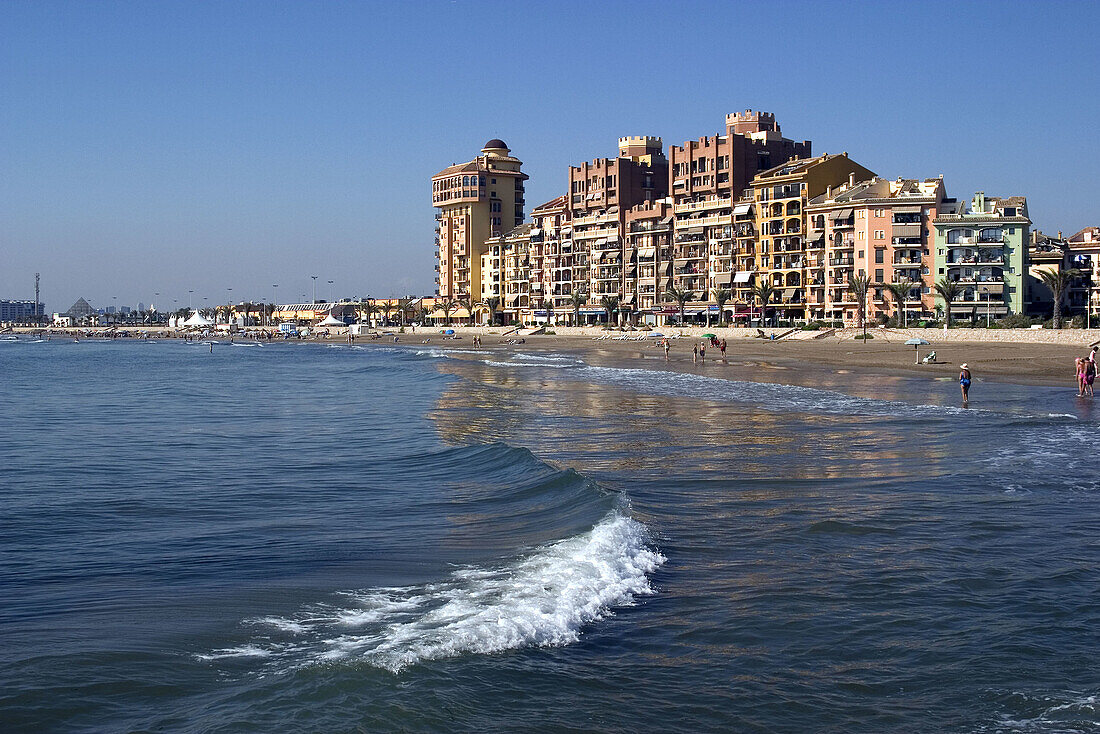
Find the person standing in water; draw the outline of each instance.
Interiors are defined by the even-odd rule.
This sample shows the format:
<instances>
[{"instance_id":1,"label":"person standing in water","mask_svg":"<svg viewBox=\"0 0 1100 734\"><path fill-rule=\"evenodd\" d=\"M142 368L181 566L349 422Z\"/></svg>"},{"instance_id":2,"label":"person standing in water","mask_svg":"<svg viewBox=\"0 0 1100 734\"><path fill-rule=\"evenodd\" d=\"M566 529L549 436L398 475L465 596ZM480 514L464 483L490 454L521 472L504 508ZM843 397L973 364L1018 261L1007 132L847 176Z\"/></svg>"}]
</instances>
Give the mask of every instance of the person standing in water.
<instances>
[{"instance_id":1,"label":"person standing in water","mask_svg":"<svg viewBox=\"0 0 1100 734\"><path fill-rule=\"evenodd\" d=\"M959 381L964 404L968 403L968 395L972 380L971 373L967 363L963 363L960 370Z\"/></svg>"},{"instance_id":2,"label":"person standing in water","mask_svg":"<svg viewBox=\"0 0 1100 734\"><path fill-rule=\"evenodd\" d=\"M663 343L663 348L666 362L669 361L670 343L666 338Z\"/></svg>"}]
</instances>

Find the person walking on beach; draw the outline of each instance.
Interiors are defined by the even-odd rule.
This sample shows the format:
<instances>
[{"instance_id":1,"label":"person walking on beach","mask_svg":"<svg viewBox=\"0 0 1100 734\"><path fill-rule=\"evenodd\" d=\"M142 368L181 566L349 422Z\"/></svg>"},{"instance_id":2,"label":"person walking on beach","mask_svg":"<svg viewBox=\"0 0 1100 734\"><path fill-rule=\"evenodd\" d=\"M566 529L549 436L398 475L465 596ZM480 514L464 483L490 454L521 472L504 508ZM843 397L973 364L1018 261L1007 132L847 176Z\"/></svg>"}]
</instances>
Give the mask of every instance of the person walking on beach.
<instances>
[{"instance_id":1,"label":"person walking on beach","mask_svg":"<svg viewBox=\"0 0 1100 734\"><path fill-rule=\"evenodd\" d=\"M1084 365L1083 390L1088 397L1093 397L1093 384L1095 380L1097 372L1096 363L1090 359L1085 359Z\"/></svg>"},{"instance_id":2,"label":"person walking on beach","mask_svg":"<svg viewBox=\"0 0 1100 734\"><path fill-rule=\"evenodd\" d=\"M972 380L971 373L967 363L963 363L960 370L959 381L964 405L968 403L968 395Z\"/></svg>"},{"instance_id":3,"label":"person walking on beach","mask_svg":"<svg viewBox=\"0 0 1100 734\"><path fill-rule=\"evenodd\" d=\"M1086 360L1078 356L1075 360L1075 365L1074 372L1078 387L1078 391L1077 396L1080 397L1084 395L1084 384L1085 372L1084 363Z\"/></svg>"},{"instance_id":4,"label":"person walking on beach","mask_svg":"<svg viewBox=\"0 0 1100 734\"><path fill-rule=\"evenodd\" d=\"M699 355L699 348L697 344L693 346L693 363L698 363Z\"/></svg>"},{"instance_id":5,"label":"person walking on beach","mask_svg":"<svg viewBox=\"0 0 1100 734\"><path fill-rule=\"evenodd\" d=\"M719 348L721 356L724 362L725 354L727 346L727 342L725 338L722 338L719 343Z\"/></svg>"},{"instance_id":6,"label":"person walking on beach","mask_svg":"<svg viewBox=\"0 0 1100 734\"><path fill-rule=\"evenodd\" d=\"M704 343L700 343L699 348L700 362L705 364L705 356L706 346L705 341Z\"/></svg>"},{"instance_id":7,"label":"person walking on beach","mask_svg":"<svg viewBox=\"0 0 1100 734\"><path fill-rule=\"evenodd\" d=\"M663 342L663 348L666 362L669 361L670 343L666 338Z\"/></svg>"}]
</instances>

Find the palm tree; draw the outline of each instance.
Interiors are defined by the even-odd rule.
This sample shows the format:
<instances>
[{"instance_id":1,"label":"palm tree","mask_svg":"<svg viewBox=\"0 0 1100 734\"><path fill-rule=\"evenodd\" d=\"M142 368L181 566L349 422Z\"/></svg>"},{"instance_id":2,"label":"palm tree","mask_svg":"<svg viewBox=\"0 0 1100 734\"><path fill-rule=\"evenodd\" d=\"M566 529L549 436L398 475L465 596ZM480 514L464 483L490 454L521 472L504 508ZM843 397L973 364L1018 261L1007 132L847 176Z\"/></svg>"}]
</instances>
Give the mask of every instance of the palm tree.
<instances>
[{"instance_id":1,"label":"palm tree","mask_svg":"<svg viewBox=\"0 0 1100 734\"><path fill-rule=\"evenodd\" d=\"M607 314L608 319L608 323L610 326L612 313L617 312L619 307L619 298L616 296L603 296L600 302L602 307Z\"/></svg>"},{"instance_id":2,"label":"palm tree","mask_svg":"<svg viewBox=\"0 0 1100 734\"><path fill-rule=\"evenodd\" d=\"M885 287L894 299L896 312L895 317L900 327L902 325L903 315L904 303L913 287L913 283L908 279L904 278L896 283L885 284Z\"/></svg>"},{"instance_id":3,"label":"palm tree","mask_svg":"<svg viewBox=\"0 0 1100 734\"><path fill-rule=\"evenodd\" d=\"M579 312L581 305L583 305L587 299L586 293L580 289L574 289L570 294L570 302L573 308L573 326L579 325Z\"/></svg>"},{"instance_id":4,"label":"palm tree","mask_svg":"<svg viewBox=\"0 0 1100 734\"><path fill-rule=\"evenodd\" d=\"M399 325L403 327L405 324L406 317L411 300L407 298L398 298L396 302L396 311L398 318Z\"/></svg>"},{"instance_id":5,"label":"palm tree","mask_svg":"<svg viewBox=\"0 0 1100 734\"><path fill-rule=\"evenodd\" d=\"M483 301L483 303L489 310L489 326L495 325L495 320L496 312L500 305L501 301L500 297L496 296L491 296Z\"/></svg>"},{"instance_id":6,"label":"palm tree","mask_svg":"<svg viewBox=\"0 0 1100 734\"><path fill-rule=\"evenodd\" d=\"M946 277L941 279L934 286L937 294L945 302L946 326L950 328L951 322L951 304L958 296L960 292L960 288L957 282L948 280Z\"/></svg>"},{"instance_id":7,"label":"palm tree","mask_svg":"<svg viewBox=\"0 0 1100 734\"><path fill-rule=\"evenodd\" d=\"M374 299L368 299L363 302L364 303L361 314L365 314L368 327L371 325L372 317L381 311L381 307Z\"/></svg>"},{"instance_id":8,"label":"palm tree","mask_svg":"<svg viewBox=\"0 0 1100 734\"><path fill-rule=\"evenodd\" d=\"M469 294L461 294L456 300L456 307L466 309L472 325L473 320L472 316L473 310L473 304Z\"/></svg>"},{"instance_id":9,"label":"palm tree","mask_svg":"<svg viewBox=\"0 0 1100 734\"><path fill-rule=\"evenodd\" d=\"M850 278L846 289L853 294L858 306L857 312L858 318L858 322L857 326L862 328L864 341L866 341L867 332L866 329L866 315L867 297L870 285L870 278L866 275L862 273L858 273Z\"/></svg>"},{"instance_id":10,"label":"palm tree","mask_svg":"<svg viewBox=\"0 0 1100 734\"><path fill-rule=\"evenodd\" d=\"M766 307L768 304L779 291L766 279L760 283L752 286L749 290L750 296L759 300L761 305L761 324L764 324L766 317Z\"/></svg>"},{"instance_id":11,"label":"palm tree","mask_svg":"<svg viewBox=\"0 0 1100 734\"><path fill-rule=\"evenodd\" d=\"M1050 289L1053 295L1053 318L1052 327L1060 330L1062 323L1061 312L1062 302L1066 291L1070 285L1072 280L1080 276L1083 272L1079 269L1055 270L1039 269L1038 274L1040 279L1046 287Z\"/></svg>"},{"instance_id":12,"label":"palm tree","mask_svg":"<svg viewBox=\"0 0 1100 734\"><path fill-rule=\"evenodd\" d=\"M450 314L456 311L458 307L457 301L450 299L445 299L436 304L442 309L447 325L451 325L451 321Z\"/></svg>"},{"instance_id":13,"label":"palm tree","mask_svg":"<svg viewBox=\"0 0 1100 734\"><path fill-rule=\"evenodd\" d=\"M724 305L729 301L732 296L731 290L724 288L717 288L712 291L714 299L717 303L719 316L719 322L724 322ZM709 324L709 308L708 310L708 326Z\"/></svg>"},{"instance_id":14,"label":"palm tree","mask_svg":"<svg viewBox=\"0 0 1100 734\"><path fill-rule=\"evenodd\" d=\"M664 290L664 300L677 303L680 317L680 325L683 326L685 314L685 305L687 301L691 299L694 294L693 292L685 289L679 289L674 286L670 286Z\"/></svg>"}]
</instances>

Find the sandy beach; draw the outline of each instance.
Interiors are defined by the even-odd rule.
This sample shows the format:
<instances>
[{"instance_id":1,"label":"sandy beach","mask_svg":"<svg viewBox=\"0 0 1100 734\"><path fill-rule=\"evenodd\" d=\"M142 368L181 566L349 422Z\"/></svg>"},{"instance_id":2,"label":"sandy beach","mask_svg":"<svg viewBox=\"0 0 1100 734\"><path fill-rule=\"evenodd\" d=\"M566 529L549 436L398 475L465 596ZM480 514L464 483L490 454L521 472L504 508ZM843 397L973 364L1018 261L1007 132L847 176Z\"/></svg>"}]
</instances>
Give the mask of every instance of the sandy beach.
<instances>
[{"instance_id":1,"label":"sandy beach","mask_svg":"<svg viewBox=\"0 0 1100 734\"><path fill-rule=\"evenodd\" d=\"M1074 386L1074 357L1088 355L1090 345L1100 339L1100 330L1066 330L1058 331L955 329L945 333L940 330L870 329L873 338L865 342L854 337L860 332L850 328L818 339L809 331L776 341L754 337L756 329L713 329L666 330L671 339L670 359L666 362L657 339L633 340L643 332L621 332L590 328L557 328L553 334L517 335L499 327L454 327L456 339L442 334L440 328L419 327L415 331L386 329L380 338L356 337L355 344L391 346L396 335L400 344L429 344L442 347L471 348L473 336L480 336L485 350L570 353L591 363L619 366L639 365L643 360L647 369L696 370L719 378L725 372L757 365L762 371L759 380L782 380L776 373L812 369L842 374L857 373L929 377L933 379L954 378L965 361L978 379L1030 384ZM728 340L725 360L701 333L713 333ZM336 332L308 337L307 342L346 342L346 334ZM707 355L704 365L692 361L692 345L707 343ZM181 333L155 328L147 329L151 338L180 338ZM914 336L931 342L917 350L903 343ZM81 330L52 330L53 338L71 338ZM936 352L936 363L914 364L932 350ZM140 334L141 329L130 329L131 337ZM249 337L237 333L233 339L244 340ZM215 339L228 339L223 333Z\"/></svg>"}]
</instances>

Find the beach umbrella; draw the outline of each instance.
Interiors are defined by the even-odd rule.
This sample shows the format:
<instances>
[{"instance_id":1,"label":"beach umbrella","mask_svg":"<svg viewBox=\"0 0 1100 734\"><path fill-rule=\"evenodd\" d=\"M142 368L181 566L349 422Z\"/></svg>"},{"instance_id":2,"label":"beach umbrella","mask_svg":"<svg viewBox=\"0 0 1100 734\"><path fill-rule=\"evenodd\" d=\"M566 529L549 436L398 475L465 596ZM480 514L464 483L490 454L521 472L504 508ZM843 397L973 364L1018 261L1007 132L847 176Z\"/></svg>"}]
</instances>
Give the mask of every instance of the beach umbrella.
<instances>
[{"instance_id":1,"label":"beach umbrella","mask_svg":"<svg viewBox=\"0 0 1100 734\"><path fill-rule=\"evenodd\" d=\"M456 332L452 329L445 329L443 333L447 335L452 335Z\"/></svg>"},{"instance_id":2,"label":"beach umbrella","mask_svg":"<svg viewBox=\"0 0 1100 734\"><path fill-rule=\"evenodd\" d=\"M665 335L661 333L657 332L651 332L646 335L651 338L664 338Z\"/></svg>"},{"instance_id":3,"label":"beach umbrella","mask_svg":"<svg viewBox=\"0 0 1100 734\"><path fill-rule=\"evenodd\" d=\"M917 358L914 364L919 364L919 346L925 345L929 345L931 343L921 338L911 338L905 342L905 345L911 345L915 347L915 353L917 354Z\"/></svg>"},{"instance_id":4,"label":"beach umbrella","mask_svg":"<svg viewBox=\"0 0 1100 734\"><path fill-rule=\"evenodd\" d=\"M711 339L716 338L716 335L712 333L704 333L706 334L702 334L702 338L706 338Z\"/></svg>"}]
</instances>

